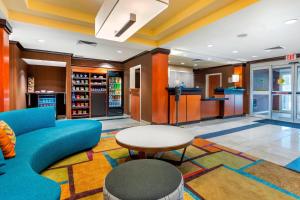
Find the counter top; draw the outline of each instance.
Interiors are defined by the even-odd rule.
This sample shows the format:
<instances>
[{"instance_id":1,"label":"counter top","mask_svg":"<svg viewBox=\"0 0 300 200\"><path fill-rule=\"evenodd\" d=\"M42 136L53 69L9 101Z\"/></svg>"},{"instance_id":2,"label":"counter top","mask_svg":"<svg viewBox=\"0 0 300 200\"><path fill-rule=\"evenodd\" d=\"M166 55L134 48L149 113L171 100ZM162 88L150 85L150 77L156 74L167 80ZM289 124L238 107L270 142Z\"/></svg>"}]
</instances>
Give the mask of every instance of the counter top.
<instances>
[{"instance_id":1,"label":"counter top","mask_svg":"<svg viewBox=\"0 0 300 200\"><path fill-rule=\"evenodd\" d=\"M194 94L201 95L202 89L200 88L182 88L181 90L183 95L185 94L189 94L196 95ZM171 94L175 94L175 88L167 88L167 89L169 93L169 94L173 95Z\"/></svg>"},{"instance_id":2,"label":"counter top","mask_svg":"<svg viewBox=\"0 0 300 200\"><path fill-rule=\"evenodd\" d=\"M224 101L229 99L227 98L217 98L211 97L209 98L202 98L201 101Z\"/></svg>"},{"instance_id":3,"label":"counter top","mask_svg":"<svg viewBox=\"0 0 300 200\"><path fill-rule=\"evenodd\" d=\"M245 91L245 89L228 88L227 88L216 88L215 91L216 94L243 94Z\"/></svg>"},{"instance_id":4,"label":"counter top","mask_svg":"<svg viewBox=\"0 0 300 200\"><path fill-rule=\"evenodd\" d=\"M25 93L28 94L38 94L45 95L58 94L65 94L65 92L49 92L51 93L43 92L44 93L40 92L31 92L29 93Z\"/></svg>"}]
</instances>

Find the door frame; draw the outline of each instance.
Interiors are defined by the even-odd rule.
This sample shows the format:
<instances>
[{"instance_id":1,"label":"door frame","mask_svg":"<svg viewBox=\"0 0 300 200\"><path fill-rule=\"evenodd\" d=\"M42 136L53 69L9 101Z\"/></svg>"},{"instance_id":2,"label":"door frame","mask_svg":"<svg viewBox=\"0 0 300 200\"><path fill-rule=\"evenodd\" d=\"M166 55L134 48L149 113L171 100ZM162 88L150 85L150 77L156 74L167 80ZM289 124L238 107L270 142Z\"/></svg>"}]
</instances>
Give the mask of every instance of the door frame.
<instances>
[{"instance_id":1,"label":"door frame","mask_svg":"<svg viewBox=\"0 0 300 200\"><path fill-rule=\"evenodd\" d=\"M281 121L292 122L296 122L296 118L294 118L295 114L294 111L293 106L296 105L295 98L295 85L297 78L296 80L295 67L297 65L293 64L285 64L281 65L271 65L271 102L271 106L273 106L273 92L280 92L278 91L273 91L273 83L272 85L273 79L273 69L288 68L292 69L291 70L291 91L286 91L288 92L292 92L290 93L291 97L291 117L289 120L288 118L280 120ZM278 120L278 119L274 118L276 119L273 118L273 107L271 107L271 119Z\"/></svg>"},{"instance_id":2,"label":"door frame","mask_svg":"<svg viewBox=\"0 0 300 200\"><path fill-rule=\"evenodd\" d=\"M290 120L280 120L282 121L286 121L296 123L300 123L300 119L297 119L297 110L299 105L297 105L297 93L300 93L300 88L298 88L297 81L299 77L297 72L298 66L300 69L300 64L298 63L289 63L288 61L284 60L279 61L266 62L264 63L251 64L250 69L250 99L249 103L250 111L250 116L258 117L262 117L272 119L272 105L273 101L272 94L273 87L272 83L273 79L272 69L277 68L284 67L284 66L288 67L288 66L292 67L292 119ZM269 100L269 115L267 116L262 116L258 114L253 113L253 95L256 93L253 93L253 71L257 69L269 69ZM295 60L300 62L300 59Z\"/></svg>"},{"instance_id":3,"label":"door frame","mask_svg":"<svg viewBox=\"0 0 300 200\"><path fill-rule=\"evenodd\" d=\"M205 84L205 97L208 98L209 94L209 90L208 92L209 86L209 77L212 76L219 75L220 77L220 82L219 86L222 87L222 73L213 73L209 74L206 74L205 77L205 81L206 79Z\"/></svg>"},{"instance_id":4,"label":"door frame","mask_svg":"<svg viewBox=\"0 0 300 200\"><path fill-rule=\"evenodd\" d=\"M272 80L272 65L266 65L262 66L258 66L252 67L250 69L250 105L250 116L252 116L264 118L271 118L272 106ZM253 91L253 71L258 70L262 70L264 69L268 69L269 71L269 81L268 86L269 84L269 90L267 91ZM256 95L254 94L261 95L268 95L268 100L269 104L268 108L269 114L266 116L262 115L258 113L253 113L253 95Z\"/></svg>"},{"instance_id":5,"label":"door frame","mask_svg":"<svg viewBox=\"0 0 300 200\"><path fill-rule=\"evenodd\" d=\"M139 97L140 105L140 109L139 107L140 113L140 119L139 121L143 120L142 119L142 94L141 96L142 92L142 65L138 65L134 66L130 68L129 69L129 110L128 108L130 115L131 113L131 89L134 89L135 87L135 73L132 74L134 74L133 78L131 75L132 73L130 72L135 72L136 69L140 69L140 89L139 87L140 93L140 99Z\"/></svg>"}]
</instances>

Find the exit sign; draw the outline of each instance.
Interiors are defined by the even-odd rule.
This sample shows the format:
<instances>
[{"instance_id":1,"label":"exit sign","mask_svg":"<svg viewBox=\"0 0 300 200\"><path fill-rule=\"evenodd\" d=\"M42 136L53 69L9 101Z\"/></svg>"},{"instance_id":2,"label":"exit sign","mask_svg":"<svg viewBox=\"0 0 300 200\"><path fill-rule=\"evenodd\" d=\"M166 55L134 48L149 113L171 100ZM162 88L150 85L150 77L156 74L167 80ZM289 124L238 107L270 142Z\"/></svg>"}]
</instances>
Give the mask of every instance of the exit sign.
<instances>
[{"instance_id":1,"label":"exit sign","mask_svg":"<svg viewBox=\"0 0 300 200\"><path fill-rule=\"evenodd\" d=\"M296 54L289 54L287 55L286 56L286 60L289 61L295 61L297 57Z\"/></svg>"}]
</instances>

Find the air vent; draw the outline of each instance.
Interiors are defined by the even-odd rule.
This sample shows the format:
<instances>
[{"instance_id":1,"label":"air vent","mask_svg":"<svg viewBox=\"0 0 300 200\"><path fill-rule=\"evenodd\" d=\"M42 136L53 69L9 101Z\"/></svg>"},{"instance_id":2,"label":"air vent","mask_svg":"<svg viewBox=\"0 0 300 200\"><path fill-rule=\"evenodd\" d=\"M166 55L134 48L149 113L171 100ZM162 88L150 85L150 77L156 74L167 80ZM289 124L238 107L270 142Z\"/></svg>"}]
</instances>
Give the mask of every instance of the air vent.
<instances>
[{"instance_id":1,"label":"air vent","mask_svg":"<svg viewBox=\"0 0 300 200\"><path fill-rule=\"evenodd\" d=\"M240 33L242 34L238 34L237 37L240 38L244 38L248 36L248 34L244 33Z\"/></svg>"},{"instance_id":2,"label":"air vent","mask_svg":"<svg viewBox=\"0 0 300 200\"><path fill-rule=\"evenodd\" d=\"M201 59L194 59L191 61L196 62L203 62L205 60Z\"/></svg>"},{"instance_id":3,"label":"air vent","mask_svg":"<svg viewBox=\"0 0 300 200\"><path fill-rule=\"evenodd\" d=\"M97 46L97 43L95 42L86 41L82 40L79 40L77 44L82 45L93 46L93 47Z\"/></svg>"},{"instance_id":4,"label":"air vent","mask_svg":"<svg viewBox=\"0 0 300 200\"><path fill-rule=\"evenodd\" d=\"M284 47L280 46L276 46L274 47L263 49L266 51L280 50L284 49Z\"/></svg>"}]
</instances>

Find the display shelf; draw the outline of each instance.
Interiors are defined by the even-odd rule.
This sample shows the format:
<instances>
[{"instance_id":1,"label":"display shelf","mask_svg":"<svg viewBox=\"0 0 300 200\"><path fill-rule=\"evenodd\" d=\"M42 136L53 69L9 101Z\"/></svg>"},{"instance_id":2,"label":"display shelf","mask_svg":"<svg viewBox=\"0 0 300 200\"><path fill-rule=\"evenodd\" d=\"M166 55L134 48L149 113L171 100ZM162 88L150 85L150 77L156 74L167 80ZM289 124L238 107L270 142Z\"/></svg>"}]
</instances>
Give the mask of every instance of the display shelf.
<instances>
[{"instance_id":1,"label":"display shelf","mask_svg":"<svg viewBox=\"0 0 300 200\"><path fill-rule=\"evenodd\" d=\"M73 99L72 101L76 102L85 101L89 101L89 99L88 98L85 98L81 99Z\"/></svg>"},{"instance_id":2,"label":"display shelf","mask_svg":"<svg viewBox=\"0 0 300 200\"><path fill-rule=\"evenodd\" d=\"M72 109L89 109L89 106L82 106L84 107L78 106L73 106Z\"/></svg>"},{"instance_id":3,"label":"display shelf","mask_svg":"<svg viewBox=\"0 0 300 200\"><path fill-rule=\"evenodd\" d=\"M84 78L77 77L73 77L73 80L89 80L88 76L87 78L83 77Z\"/></svg>"},{"instance_id":4,"label":"display shelf","mask_svg":"<svg viewBox=\"0 0 300 200\"><path fill-rule=\"evenodd\" d=\"M87 114L72 114L72 117L75 118L83 118L81 117L87 118L91 115Z\"/></svg>"},{"instance_id":5,"label":"display shelf","mask_svg":"<svg viewBox=\"0 0 300 200\"><path fill-rule=\"evenodd\" d=\"M77 83L73 83L73 86L89 86L89 84L85 84Z\"/></svg>"},{"instance_id":6,"label":"display shelf","mask_svg":"<svg viewBox=\"0 0 300 200\"><path fill-rule=\"evenodd\" d=\"M71 92L78 93L89 93L89 91L87 90L82 91L84 90L80 90L76 91L78 90L74 90Z\"/></svg>"},{"instance_id":7,"label":"display shelf","mask_svg":"<svg viewBox=\"0 0 300 200\"><path fill-rule=\"evenodd\" d=\"M89 117L90 115L90 74L88 73L73 72L72 77L72 103L71 107L72 111L71 112L72 118L78 118Z\"/></svg>"},{"instance_id":8,"label":"display shelf","mask_svg":"<svg viewBox=\"0 0 300 200\"><path fill-rule=\"evenodd\" d=\"M96 81L106 81L106 78L91 78L91 80Z\"/></svg>"},{"instance_id":9,"label":"display shelf","mask_svg":"<svg viewBox=\"0 0 300 200\"><path fill-rule=\"evenodd\" d=\"M91 93L95 93L106 94L108 92L104 91L91 91Z\"/></svg>"},{"instance_id":10,"label":"display shelf","mask_svg":"<svg viewBox=\"0 0 300 200\"><path fill-rule=\"evenodd\" d=\"M105 84L99 84L91 83L91 86L102 86L106 87L107 86L105 82Z\"/></svg>"}]
</instances>

